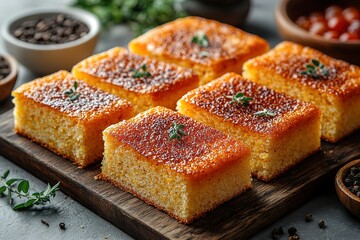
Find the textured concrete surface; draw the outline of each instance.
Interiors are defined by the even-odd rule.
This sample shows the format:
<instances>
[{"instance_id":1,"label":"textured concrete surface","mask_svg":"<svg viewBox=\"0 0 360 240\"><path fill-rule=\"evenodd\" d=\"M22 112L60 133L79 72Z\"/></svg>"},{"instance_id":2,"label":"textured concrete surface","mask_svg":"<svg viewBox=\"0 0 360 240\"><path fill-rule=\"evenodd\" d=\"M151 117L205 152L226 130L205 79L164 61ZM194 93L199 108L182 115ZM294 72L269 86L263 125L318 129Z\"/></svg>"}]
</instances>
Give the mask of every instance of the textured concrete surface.
<instances>
[{"instance_id":1,"label":"textured concrete surface","mask_svg":"<svg viewBox=\"0 0 360 240\"><path fill-rule=\"evenodd\" d=\"M119 229L70 198L60 192L46 207L39 207L29 210L18 212L12 210L4 197L0 198L0 240L5 239L115 239L133 239ZM333 180L332 178L320 193L308 202L271 225L266 227L250 239L255 240L269 239L272 229L282 226L286 232L288 228L292 226L296 227L301 239L320 240L324 239L343 240L351 240L360 239L360 221L347 212L338 200L334 191ZM252 9L244 29L249 32L257 34L265 38L274 46L280 39L276 31L273 13L274 7L277 1L273 0L253 0ZM71 1L65 0L16 0L14 1L3 1L0 10L0 26L4 19L24 9L41 6L57 6L67 4ZM96 52L102 51L118 45L125 45L132 37L125 27L120 26L102 33ZM11 176L29 179L33 191L44 190L45 184L10 161L0 156L0 174L7 169L11 169ZM36 77L21 66L18 85ZM8 101L0 104L0 113L10 108L12 104ZM313 213L314 222L305 223L304 216L308 213ZM323 230L318 227L318 223L322 218L328 227ZM64 231L59 228L59 222L64 222L68 228ZM0 53L5 52L2 44L0 42ZM41 223L42 219L49 223L49 227ZM286 233L280 239L287 239L288 234Z\"/></svg>"}]
</instances>

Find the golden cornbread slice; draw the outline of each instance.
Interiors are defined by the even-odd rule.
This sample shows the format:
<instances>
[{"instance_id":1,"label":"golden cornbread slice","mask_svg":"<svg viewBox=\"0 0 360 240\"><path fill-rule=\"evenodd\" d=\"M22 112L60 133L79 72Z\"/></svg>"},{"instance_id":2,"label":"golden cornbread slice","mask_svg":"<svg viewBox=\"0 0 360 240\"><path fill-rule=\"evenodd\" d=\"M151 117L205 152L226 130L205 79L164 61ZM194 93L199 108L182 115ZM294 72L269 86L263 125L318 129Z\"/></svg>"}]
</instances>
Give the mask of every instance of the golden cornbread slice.
<instances>
[{"instance_id":1,"label":"golden cornbread slice","mask_svg":"<svg viewBox=\"0 0 360 240\"><path fill-rule=\"evenodd\" d=\"M252 174L261 180L268 181L274 178L315 152L320 148L320 126L321 114L319 109L311 104L296 100L245 79L239 75L234 73L229 73L216 80L206 85L191 91L180 99L177 104L177 108L179 112L192 118L224 132L241 141L252 149L250 162ZM233 102L232 96L242 93L247 97L253 98L246 104L242 104L237 102Z\"/></svg>"},{"instance_id":2,"label":"golden cornbread slice","mask_svg":"<svg viewBox=\"0 0 360 240\"><path fill-rule=\"evenodd\" d=\"M155 106L163 106L171 109L175 109L177 100L187 92L192 89L198 87L198 78L193 71L171 64L161 62L128 52L125 48L116 47L105 52L90 57L77 64L72 71L77 78L83 79L89 83L103 90L130 101L134 107L136 114Z\"/></svg>"},{"instance_id":3,"label":"golden cornbread slice","mask_svg":"<svg viewBox=\"0 0 360 240\"><path fill-rule=\"evenodd\" d=\"M269 87L277 91L285 93L291 96L314 104L321 109L323 115L321 135L323 139L331 142L335 142L355 131L360 128L360 67L330 57L314 49L289 42L282 42L269 52L263 55L250 60L244 64L244 71L243 75L250 80ZM308 70L307 64L314 66L313 59L319 63L316 72L317 77L303 73Z\"/></svg>"},{"instance_id":4,"label":"golden cornbread slice","mask_svg":"<svg viewBox=\"0 0 360 240\"><path fill-rule=\"evenodd\" d=\"M101 159L103 151L102 131L110 125L133 116L133 109L130 103L115 96L104 92L89 85L85 82L75 78L69 73L65 71L60 71L53 74L22 85L13 92L15 108L14 107L15 129L17 133L25 136L58 154L71 160L82 168ZM71 88L73 92L73 96L69 91Z\"/></svg>"},{"instance_id":5,"label":"golden cornbread slice","mask_svg":"<svg viewBox=\"0 0 360 240\"><path fill-rule=\"evenodd\" d=\"M245 32L235 27L212 20L196 17L184 17L155 28L129 42L129 47L130 51L141 55L153 57L163 61L174 63L184 67L193 69L200 78L200 85L204 85L227 72L242 72L242 65L246 60L264 53L269 49L268 43L263 39L259 37Z\"/></svg>"},{"instance_id":6,"label":"golden cornbread slice","mask_svg":"<svg viewBox=\"0 0 360 240\"><path fill-rule=\"evenodd\" d=\"M249 159L249 149L238 141L218 131L171 110L161 107L156 107L139 114L133 118L108 127L103 133L105 148L100 177L114 184L162 210L183 223L189 223L200 216L251 187L251 177ZM185 126L181 129L186 135L181 135L179 139L169 139L169 130L174 123Z\"/></svg>"}]
</instances>

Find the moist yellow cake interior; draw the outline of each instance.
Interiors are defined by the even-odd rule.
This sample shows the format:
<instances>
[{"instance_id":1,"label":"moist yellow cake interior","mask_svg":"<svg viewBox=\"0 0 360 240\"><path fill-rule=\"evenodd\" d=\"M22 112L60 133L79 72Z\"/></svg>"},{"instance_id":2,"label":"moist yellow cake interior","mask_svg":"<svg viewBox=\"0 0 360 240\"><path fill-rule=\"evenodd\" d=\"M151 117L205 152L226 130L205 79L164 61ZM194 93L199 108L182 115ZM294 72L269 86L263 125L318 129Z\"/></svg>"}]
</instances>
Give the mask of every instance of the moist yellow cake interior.
<instances>
[{"instance_id":1,"label":"moist yellow cake interior","mask_svg":"<svg viewBox=\"0 0 360 240\"><path fill-rule=\"evenodd\" d=\"M261 84L280 92L313 104L320 108L323 114L322 125L322 138L328 141L335 142L354 131L360 127L360 96L360 68L342 61L331 58L313 49L288 42L281 43L268 53L250 60L244 64L244 71L243 76L254 82ZM301 74L305 67L312 59L316 59L326 66L329 74L323 79L313 79L307 75Z\"/></svg>"},{"instance_id":2,"label":"moist yellow cake interior","mask_svg":"<svg viewBox=\"0 0 360 240\"><path fill-rule=\"evenodd\" d=\"M251 148L251 167L253 175L265 181L268 181L279 175L319 149L320 145L320 123L321 115L319 110L313 105L289 98L259 85L244 80L240 75L229 73L207 85L191 91L178 101L177 108L179 112L192 118L198 121L220 130L241 141ZM248 106L237 106L230 102L227 96L238 92L242 92L248 96L252 96L255 100ZM273 109L278 114L274 117L265 117L255 116L254 113L263 108Z\"/></svg>"},{"instance_id":3,"label":"moist yellow cake interior","mask_svg":"<svg viewBox=\"0 0 360 240\"><path fill-rule=\"evenodd\" d=\"M197 87L199 82L198 78L193 71L174 65L147 58L129 52L124 48L116 47L107 51L90 57L84 60L75 66L72 71L77 78L85 80L90 84L115 95L130 101L134 107L136 114L155 106L163 106L171 109L175 109L177 100L188 91ZM134 71L142 72L148 72L152 76L138 77L134 77ZM146 70L142 70L142 66L146 66Z\"/></svg>"},{"instance_id":4,"label":"moist yellow cake interior","mask_svg":"<svg viewBox=\"0 0 360 240\"><path fill-rule=\"evenodd\" d=\"M251 187L249 156L249 150L243 145L222 133L192 120L171 112L163 108L157 107L138 115L134 118L109 127L104 132L105 149L101 177L130 192L167 213L182 222L189 223L220 204ZM183 137L181 141L176 140L168 141L168 127L174 121L184 123L187 136ZM143 128L149 124L148 120L153 123L149 127L155 127L154 133L150 130L144 132ZM195 145L195 141L199 142L199 146ZM161 149L156 147L163 145Z\"/></svg>"},{"instance_id":5,"label":"moist yellow cake interior","mask_svg":"<svg viewBox=\"0 0 360 240\"><path fill-rule=\"evenodd\" d=\"M14 107L15 131L48 148L56 153L72 160L82 168L96 161L101 159L103 150L102 132L106 127L123 119L129 118L133 116L133 111L131 105L127 102L107 93L103 92L88 85L83 81L75 79L72 75L65 71L61 71L56 73L23 85L13 92L15 108ZM71 101L64 95L64 91L71 88L76 80L80 94L79 98L75 101Z\"/></svg>"}]
</instances>

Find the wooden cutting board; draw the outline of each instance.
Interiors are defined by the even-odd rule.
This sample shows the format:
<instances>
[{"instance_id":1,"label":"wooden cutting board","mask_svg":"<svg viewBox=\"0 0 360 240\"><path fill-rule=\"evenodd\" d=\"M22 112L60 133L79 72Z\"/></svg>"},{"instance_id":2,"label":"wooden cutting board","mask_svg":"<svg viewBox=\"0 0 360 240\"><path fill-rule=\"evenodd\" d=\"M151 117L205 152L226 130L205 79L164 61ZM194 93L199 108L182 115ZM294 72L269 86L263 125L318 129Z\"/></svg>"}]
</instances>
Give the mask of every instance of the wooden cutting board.
<instances>
[{"instance_id":1,"label":"wooden cutting board","mask_svg":"<svg viewBox=\"0 0 360 240\"><path fill-rule=\"evenodd\" d=\"M0 153L17 164L46 182L53 184L60 180L62 191L110 222L136 238L143 239L241 239L249 237L262 228L301 205L305 201L313 197L315 192L323 180L333 181L333 175L340 166L352 160L360 157L360 130L337 144L322 142L321 150L298 165L279 178L267 184L257 180L253 181L253 189L227 202L190 225L182 225L164 213L106 182L94 180L94 176L99 173L100 164L84 169L79 169L69 161L64 159L23 137L16 135L13 131L13 117L12 110L0 115Z\"/></svg>"}]
</instances>

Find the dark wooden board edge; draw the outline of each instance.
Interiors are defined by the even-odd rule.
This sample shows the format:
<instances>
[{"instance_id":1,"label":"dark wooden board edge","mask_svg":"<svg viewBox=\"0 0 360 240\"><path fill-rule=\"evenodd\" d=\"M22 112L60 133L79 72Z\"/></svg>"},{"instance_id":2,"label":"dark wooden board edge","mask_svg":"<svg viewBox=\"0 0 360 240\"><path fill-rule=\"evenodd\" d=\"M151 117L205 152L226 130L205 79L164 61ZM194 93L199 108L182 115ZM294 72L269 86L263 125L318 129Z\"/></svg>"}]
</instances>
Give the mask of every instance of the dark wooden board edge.
<instances>
[{"instance_id":1,"label":"dark wooden board edge","mask_svg":"<svg viewBox=\"0 0 360 240\"><path fill-rule=\"evenodd\" d=\"M322 143L322 149L318 152L279 178L267 184L254 180L254 188L242 195L227 202L197 221L190 225L183 225L168 216L129 194L103 181L97 181L93 178L99 171L99 164L85 169L80 169L49 151L23 137L16 135L12 130L13 123L12 110L0 115L0 153L12 161L43 180L53 184L61 180L61 190L76 200L113 224L136 238L143 239L202 239L219 238L223 239L246 238L252 235L257 231L299 206L304 202L312 197L317 189L325 179L332 176L338 167L360 156L360 136L359 131L337 144Z\"/></svg>"}]
</instances>

